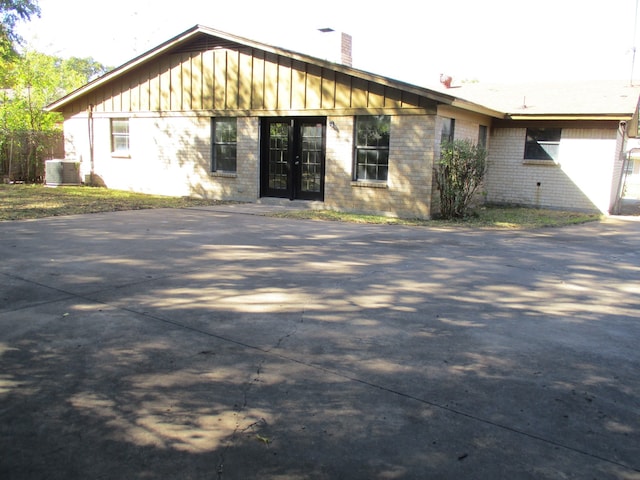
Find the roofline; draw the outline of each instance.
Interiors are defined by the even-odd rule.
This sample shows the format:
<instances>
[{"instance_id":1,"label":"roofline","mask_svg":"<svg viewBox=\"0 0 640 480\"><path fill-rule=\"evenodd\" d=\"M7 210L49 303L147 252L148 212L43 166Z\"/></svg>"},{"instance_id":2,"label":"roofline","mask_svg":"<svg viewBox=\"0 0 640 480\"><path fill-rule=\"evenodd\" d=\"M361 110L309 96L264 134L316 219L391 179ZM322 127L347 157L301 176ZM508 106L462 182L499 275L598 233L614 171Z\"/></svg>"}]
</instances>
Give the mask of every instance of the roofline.
<instances>
[{"instance_id":1,"label":"roofline","mask_svg":"<svg viewBox=\"0 0 640 480\"><path fill-rule=\"evenodd\" d=\"M630 113L588 114L548 114L506 114L505 119L514 121L533 120L597 120L606 121L608 120L627 121L632 119L634 113Z\"/></svg>"},{"instance_id":2,"label":"roofline","mask_svg":"<svg viewBox=\"0 0 640 480\"><path fill-rule=\"evenodd\" d=\"M504 113L487 107L440 92L343 65L285 49L272 46L200 25L195 26L125 63L102 76L73 91L45 107L45 111L53 112L91 91L128 72L138 66L164 53L179 44L198 34L203 33L264 51L312 64L383 85L403 90L437 102L501 119L506 117Z\"/></svg>"},{"instance_id":3,"label":"roofline","mask_svg":"<svg viewBox=\"0 0 640 480\"><path fill-rule=\"evenodd\" d=\"M46 106L44 110L49 112L54 111L59 108L92 90L122 75L139 65L161 54L170 49L179 43L194 35L200 31L200 25L195 26L140 55L92 81L73 91L54 102Z\"/></svg>"}]
</instances>

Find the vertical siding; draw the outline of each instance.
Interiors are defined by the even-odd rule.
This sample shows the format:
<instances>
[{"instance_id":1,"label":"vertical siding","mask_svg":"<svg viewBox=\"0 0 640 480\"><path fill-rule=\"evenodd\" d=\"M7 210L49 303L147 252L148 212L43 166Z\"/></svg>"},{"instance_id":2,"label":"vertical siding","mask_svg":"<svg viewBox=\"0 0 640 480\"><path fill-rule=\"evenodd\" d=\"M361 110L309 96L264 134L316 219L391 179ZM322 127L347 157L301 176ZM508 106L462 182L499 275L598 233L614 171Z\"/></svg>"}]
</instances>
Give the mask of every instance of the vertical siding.
<instances>
[{"instance_id":1,"label":"vertical siding","mask_svg":"<svg viewBox=\"0 0 640 480\"><path fill-rule=\"evenodd\" d=\"M216 50L214 53L214 74L212 78L213 82L213 109L224 110L226 107L227 72L227 58L226 51Z\"/></svg>"},{"instance_id":2,"label":"vertical siding","mask_svg":"<svg viewBox=\"0 0 640 480\"><path fill-rule=\"evenodd\" d=\"M190 54L182 54L181 65L181 78L180 78L182 94L181 110L191 110L193 103L193 81L194 81L192 69L192 59Z\"/></svg>"},{"instance_id":3,"label":"vertical siding","mask_svg":"<svg viewBox=\"0 0 640 480\"><path fill-rule=\"evenodd\" d=\"M245 81L239 81L238 100L238 109L245 110L251 109L252 101L252 93L253 81L249 81L253 76L253 56L243 52L240 53L238 68L239 66L239 79L246 78L249 80Z\"/></svg>"},{"instance_id":4,"label":"vertical siding","mask_svg":"<svg viewBox=\"0 0 640 480\"><path fill-rule=\"evenodd\" d=\"M161 101L160 88L160 64L152 65L149 71L149 78L148 82L149 86L149 111L156 111L160 110Z\"/></svg>"},{"instance_id":5,"label":"vertical siding","mask_svg":"<svg viewBox=\"0 0 640 480\"><path fill-rule=\"evenodd\" d=\"M166 54L129 72L122 77L114 79L67 108L64 113L73 113L85 110L89 98L94 98L97 112L129 112L152 111L162 112L263 110L268 111L287 111L383 108L435 109L435 103L422 97L344 73L272 53L247 49L236 50L216 48L210 50Z\"/></svg>"},{"instance_id":6,"label":"vertical siding","mask_svg":"<svg viewBox=\"0 0 640 480\"><path fill-rule=\"evenodd\" d=\"M265 95L265 64L264 55L256 55L252 57L252 65L251 82L253 87L251 90L251 109L261 109L264 107Z\"/></svg>"},{"instance_id":7,"label":"vertical siding","mask_svg":"<svg viewBox=\"0 0 640 480\"><path fill-rule=\"evenodd\" d=\"M335 99L336 87L336 83L335 79L336 75L334 71L323 71L321 90L322 88L322 95L321 104L322 108L327 109L332 109L336 107Z\"/></svg>"},{"instance_id":8,"label":"vertical siding","mask_svg":"<svg viewBox=\"0 0 640 480\"><path fill-rule=\"evenodd\" d=\"M191 62L192 80L192 108L195 110L199 110L203 109L203 73L202 68L203 54L200 51L192 56Z\"/></svg>"},{"instance_id":9,"label":"vertical siding","mask_svg":"<svg viewBox=\"0 0 640 480\"><path fill-rule=\"evenodd\" d=\"M367 91L368 95L367 103L369 107L376 108L383 108L385 105L385 97L384 93L385 91L385 87L381 85L369 83Z\"/></svg>"},{"instance_id":10,"label":"vertical siding","mask_svg":"<svg viewBox=\"0 0 640 480\"><path fill-rule=\"evenodd\" d=\"M171 58L163 58L160 63L160 71L159 75L160 79L159 86L159 96L160 100L159 105L159 110L164 111L169 111L171 108L170 97L172 93L171 88Z\"/></svg>"},{"instance_id":11,"label":"vertical siding","mask_svg":"<svg viewBox=\"0 0 640 480\"><path fill-rule=\"evenodd\" d=\"M294 61L292 64L291 77L292 75L291 86L292 91L290 108L297 110L301 110L306 108L307 104L306 92L307 90L307 78L305 64L299 61Z\"/></svg>"},{"instance_id":12,"label":"vertical siding","mask_svg":"<svg viewBox=\"0 0 640 480\"><path fill-rule=\"evenodd\" d=\"M277 103L275 108L281 110L289 110L291 107L292 74L291 69L291 60L283 58L280 61L277 72Z\"/></svg>"},{"instance_id":13,"label":"vertical siding","mask_svg":"<svg viewBox=\"0 0 640 480\"><path fill-rule=\"evenodd\" d=\"M183 109L182 100L186 87L185 89L182 83L183 78L182 75L182 67L181 56L172 56L170 64L169 83L169 93L168 110L175 111L180 111Z\"/></svg>"},{"instance_id":14,"label":"vertical siding","mask_svg":"<svg viewBox=\"0 0 640 480\"><path fill-rule=\"evenodd\" d=\"M306 86L306 108L317 109L322 108L322 68L314 65L307 65Z\"/></svg>"},{"instance_id":15,"label":"vertical siding","mask_svg":"<svg viewBox=\"0 0 640 480\"><path fill-rule=\"evenodd\" d=\"M336 72L335 92L334 96L335 100L334 108L348 108L352 106L351 97L351 77L339 72Z\"/></svg>"},{"instance_id":16,"label":"vertical siding","mask_svg":"<svg viewBox=\"0 0 640 480\"><path fill-rule=\"evenodd\" d=\"M226 87L225 96L224 109L234 110L238 109L239 101L238 97L239 89L239 83L240 79L239 74L239 52L227 50L226 52L227 62Z\"/></svg>"},{"instance_id":17,"label":"vertical siding","mask_svg":"<svg viewBox=\"0 0 640 480\"><path fill-rule=\"evenodd\" d=\"M202 66L202 101L201 105L203 110L212 110L214 107L214 84L215 62L213 51L211 50L202 52L202 58L201 62Z\"/></svg>"},{"instance_id":18,"label":"vertical siding","mask_svg":"<svg viewBox=\"0 0 640 480\"><path fill-rule=\"evenodd\" d=\"M264 98L263 109L273 109L277 107L278 91L278 57L273 54L266 54L264 66Z\"/></svg>"}]
</instances>

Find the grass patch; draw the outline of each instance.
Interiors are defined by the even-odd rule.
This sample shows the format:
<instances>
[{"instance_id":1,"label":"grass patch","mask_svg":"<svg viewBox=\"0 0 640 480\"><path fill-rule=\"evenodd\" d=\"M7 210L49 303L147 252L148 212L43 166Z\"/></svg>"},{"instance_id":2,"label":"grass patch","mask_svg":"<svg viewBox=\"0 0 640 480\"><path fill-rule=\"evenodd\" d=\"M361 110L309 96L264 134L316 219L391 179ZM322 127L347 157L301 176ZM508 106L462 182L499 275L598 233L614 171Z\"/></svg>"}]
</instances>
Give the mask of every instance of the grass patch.
<instances>
[{"instance_id":1,"label":"grass patch","mask_svg":"<svg viewBox=\"0 0 640 480\"><path fill-rule=\"evenodd\" d=\"M102 188L77 186L65 186L53 188L41 185L23 184L0 184L0 221L30 219L55 216L142 209L163 208L182 208L194 206L213 205L227 202L189 198L150 195Z\"/></svg>"},{"instance_id":2,"label":"grass patch","mask_svg":"<svg viewBox=\"0 0 640 480\"><path fill-rule=\"evenodd\" d=\"M40 185L20 184L10 185L0 184L0 221L30 219L54 216L156 208L182 208L230 203L212 200L143 194L102 188L75 186L66 186L53 188ZM533 229L545 227L558 227L600 220L602 216L598 214L589 214L565 211L537 209L517 207L483 207L464 219L451 221L437 220L404 219L381 216L344 213L327 210L290 210L272 215L286 218L337 221L366 224L389 224L440 227L447 226L461 226L477 228L518 229Z\"/></svg>"},{"instance_id":3,"label":"grass patch","mask_svg":"<svg viewBox=\"0 0 640 480\"><path fill-rule=\"evenodd\" d=\"M558 227L578 224L601 220L603 215L567 211L513 207L493 206L480 208L464 219L450 220L439 220L403 219L390 217L370 215L363 215L325 210L309 210L281 212L273 215L278 217L291 218L373 224L390 224L439 227L454 226L461 226L477 228L510 229L534 229L548 227Z\"/></svg>"}]
</instances>

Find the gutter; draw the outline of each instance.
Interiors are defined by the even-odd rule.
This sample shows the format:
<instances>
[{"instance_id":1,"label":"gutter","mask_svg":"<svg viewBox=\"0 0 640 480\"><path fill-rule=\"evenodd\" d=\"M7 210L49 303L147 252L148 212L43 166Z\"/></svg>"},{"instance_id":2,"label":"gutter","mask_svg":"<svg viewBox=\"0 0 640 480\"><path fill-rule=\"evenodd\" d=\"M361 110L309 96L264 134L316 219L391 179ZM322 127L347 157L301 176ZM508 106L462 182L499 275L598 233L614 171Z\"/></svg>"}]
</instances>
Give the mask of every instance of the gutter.
<instances>
[{"instance_id":1,"label":"gutter","mask_svg":"<svg viewBox=\"0 0 640 480\"><path fill-rule=\"evenodd\" d=\"M598 114L594 113L588 114L512 114L506 114L507 119L516 121L531 120L592 120L605 121L609 120L612 121L630 121L633 115L628 113L609 114Z\"/></svg>"}]
</instances>

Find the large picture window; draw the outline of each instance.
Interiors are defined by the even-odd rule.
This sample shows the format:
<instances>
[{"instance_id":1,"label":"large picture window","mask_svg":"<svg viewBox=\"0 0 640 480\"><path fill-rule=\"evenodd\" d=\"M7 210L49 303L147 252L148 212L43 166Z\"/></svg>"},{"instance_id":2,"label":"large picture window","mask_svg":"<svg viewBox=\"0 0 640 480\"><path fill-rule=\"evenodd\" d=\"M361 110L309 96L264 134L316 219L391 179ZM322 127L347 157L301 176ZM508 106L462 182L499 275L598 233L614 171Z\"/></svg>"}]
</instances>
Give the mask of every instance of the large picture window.
<instances>
[{"instance_id":1,"label":"large picture window","mask_svg":"<svg viewBox=\"0 0 640 480\"><path fill-rule=\"evenodd\" d=\"M382 182L388 179L389 157L390 131L390 117L386 115L379 115L377 116L356 116L355 154L355 180L377 181Z\"/></svg>"},{"instance_id":2,"label":"large picture window","mask_svg":"<svg viewBox=\"0 0 640 480\"><path fill-rule=\"evenodd\" d=\"M527 128L526 135L526 139L524 157L525 160L539 160L556 161L558 157L561 134L561 128Z\"/></svg>"},{"instance_id":3,"label":"large picture window","mask_svg":"<svg viewBox=\"0 0 640 480\"><path fill-rule=\"evenodd\" d=\"M129 155L130 144L129 139L130 135L129 130L129 119L111 119L111 148L112 154L119 156L124 156Z\"/></svg>"},{"instance_id":4,"label":"large picture window","mask_svg":"<svg viewBox=\"0 0 640 480\"><path fill-rule=\"evenodd\" d=\"M237 118L214 118L212 122L212 135L213 139L212 158L212 171L231 172L236 172L237 166Z\"/></svg>"}]
</instances>

